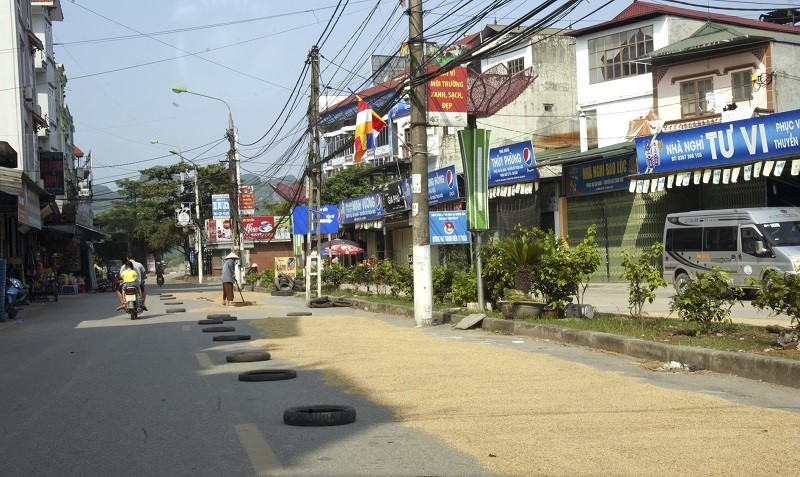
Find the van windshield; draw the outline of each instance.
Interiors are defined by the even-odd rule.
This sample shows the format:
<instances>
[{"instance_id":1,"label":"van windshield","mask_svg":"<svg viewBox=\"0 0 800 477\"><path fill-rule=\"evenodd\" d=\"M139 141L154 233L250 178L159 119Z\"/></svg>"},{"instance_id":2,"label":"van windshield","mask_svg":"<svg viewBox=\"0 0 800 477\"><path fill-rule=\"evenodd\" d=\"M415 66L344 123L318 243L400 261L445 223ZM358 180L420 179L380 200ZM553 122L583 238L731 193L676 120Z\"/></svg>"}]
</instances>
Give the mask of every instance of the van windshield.
<instances>
[{"instance_id":1,"label":"van windshield","mask_svg":"<svg viewBox=\"0 0 800 477\"><path fill-rule=\"evenodd\" d=\"M759 228L769 244L773 246L800 246L800 222L773 222L771 223L757 224Z\"/></svg>"}]
</instances>

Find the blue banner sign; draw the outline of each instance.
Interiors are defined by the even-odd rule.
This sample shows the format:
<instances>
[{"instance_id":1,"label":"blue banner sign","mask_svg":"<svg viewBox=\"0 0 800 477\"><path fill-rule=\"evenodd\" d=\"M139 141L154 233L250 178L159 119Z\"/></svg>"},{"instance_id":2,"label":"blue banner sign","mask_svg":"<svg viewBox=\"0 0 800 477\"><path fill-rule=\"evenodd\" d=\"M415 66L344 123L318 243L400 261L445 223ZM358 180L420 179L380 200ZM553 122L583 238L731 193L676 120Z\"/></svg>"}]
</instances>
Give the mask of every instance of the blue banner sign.
<instances>
[{"instance_id":1,"label":"blue banner sign","mask_svg":"<svg viewBox=\"0 0 800 477\"><path fill-rule=\"evenodd\" d=\"M687 170L708 167L723 167L741 163L770 159L783 156L800 154L800 109L787 112L700 127L637 138L636 145L639 173L657 173Z\"/></svg>"},{"instance_id":2,"label":"blue banner sign","mask_svg":"<svg viewBox=\"0 0 800 477\"><path fill-rule=\"evenodd\" d=\"M489 187L506 184L530 181L540 178L539 176L535 161L533 147L531 141L522 142L496 148L491 148L489 152L489 172L488 185Z\"/></svg>"},{"instance_id":3,"label":"blue banner sign","mask_svg":"<svg viewBox=\"0 0 800 477\"><path fill-rule=\"evenodd\" d=\"M453 211L449 212L430 212L429 216L430 232L430 245L436 245L465 244L470 244L470 234L467 228L467 215L466 211Z\"/></svg>"},{"instance_id":4,"label":"blue banner sign","mask_svg":"<svg viewBox=\"0 0 800 477\"><path fill-rule=\"evenodd\" d=\"M340 224L346 224L381 219L383 215L382 196L379 192L354 199L350 199L340 202L339 206L340 218Z\"/></svg>"},{"instance_id":5,"label":"blue banner sign","mask_svg":"<svg viewBox=\"0 0 800 477\"><path fill-rule=\"evenodd\" d=\"M212 218L230 218L230 203L228 194L212 194Z\"/></svg>"},{"instance_id":6,"label":"blue banner sign","mask_svg":"<svg viewBox=\"0 0 800 477\"><path fill-rule=\"evenodd\" d=\"M634 157L630 154L626 156L620 156L607 158L566 166L563 173L566 183L566 197L572 197L628 189L628 182L626 178L630 173L628 157Z\"/></svg>"},{"instance_id":7,"label":"blue banner sign","mask_svg":"<svg viewBox=\"0 0 800 477\"><path fill-rule=\"evenodd\" d=\"M321 212L320 221L321 234L338 234L339 226L338 207L335 205L323 205L320 208ZM308 234L308 210L307 206L296 206L292 212L292 226L293 234L299 234L303 235ZM316 206L312 206L312 217L311 234L316 235L316 231L317 211Z\"/></svg>"},{"instance_id":8,"label":"blue banner sign","mask_svg":"<svg viewBox=\"0 0 800 477\"><path fill-rule=\"evenodd\" d=\"M458 188L455 166L451 165L428 173L428 186L429 196L428 194L429 205L434 205L460 199Z\"/></svg>"}]
</instances>

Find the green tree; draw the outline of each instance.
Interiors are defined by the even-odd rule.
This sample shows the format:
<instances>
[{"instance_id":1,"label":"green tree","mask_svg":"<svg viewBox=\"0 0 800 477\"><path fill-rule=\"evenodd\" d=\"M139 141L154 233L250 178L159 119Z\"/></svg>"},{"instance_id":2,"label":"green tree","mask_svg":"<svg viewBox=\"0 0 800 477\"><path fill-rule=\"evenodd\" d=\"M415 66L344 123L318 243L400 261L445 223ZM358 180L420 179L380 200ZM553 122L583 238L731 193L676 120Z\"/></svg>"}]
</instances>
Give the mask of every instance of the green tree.
<instances>
[{"instance_id":1,"label":"green tree","mask_svg":"<svg viewBox=\"0 0 800 477\"><path fill-rule=\"evenodd\" d=\"M533 277L536 269L540 267L545 245L542 240L544 233L539 233L537 229L527 229L517 224L512 235L502 240L498 245L504 260L513 276L515 289L519 292L526 295L531 292Z\"/></svg>"},{"instance_id":2,"label":"green tree","mask_svg":"<svg viewBox=\"0 0 800 477\"><path fill-rule=\"evenodd\" d=\"M640 321L643 319L643 310L644 302L652 303L655 299L655 290L661 287L667 287L667 282L663 279L660 269L654 264L661 255L664 246L659 242L654 242L650 249L641 252L638 256L626 250L621 250L624 272L622 277L629 282L629 309L632 315Z\"/></svg>"},{"instance_id":3,"label":"green tree","mask_svg":"<svg viewBox=\"0 0 800 477\"><path fill-rule=\"evenodd\" d=\"M574 271L577 284L575 294L578 304L583 304L583 298L588 287L591 278L600 265L601 257L596 238L597 226L593 225L588 228L587 233L583 241L570 250L570 269Z\"/></svg>"},{"instance_id":4,"label":"green tree","mask_svg":"<svg viewBox=\"0 0 800 477\"><path fill-rule=\"evenodd\" d=\"M369 180L366 176L359 176L359 174L369 169L369 165L359 165L342 169L325 180L320 192L320 199L322 204L338 204L341 200L363 196L369 194L372 190Z\"/></svg>"},{"instance_id":5,"label":"green tree","mask_svg":"<svg viewBox=\"0 0 800 477\"><path fill-rule=\"evenodd\" d=\"M756 298L751 301L752 305L761 309L767 308L771 309L774 314L782 313L790 316L791 322L794 328L800 332L800 275L792 273L784 273L768 268L764 268L764 279L762 283L762 289L757 293Z\"/></svg>"},{"instance_id":6,"label":"green tree","mask_svg":"<svg viewBox=\"0 0 800 477\"><path fill-rule=\"evenodd\" d=\"M114 239L113 249L103 250L101 255L111 258L118 258L129 251L142 258L149 252L162 254L177 248L187 258L189 250L189 231L177 225L175 218L175 209L182 204L189 206L195 202L194 186L185 173L182 189L179 173L189 171L192 165L185 163L179 163L169 166L160 166L143 170L139 179L125 179L117 181L118 193L125 199L112 202L112 207L107 211L97 216L96 221L103 231L111 234ZM222 165L214 165L196 169L200 199L201 218L209 217L211 213L211 194L227 192L227 174ZM195 207L190 207L193 215Z\"/></svg>"},{"instance_id":7,"label":"green tree","mask_svg":"<svg viewBox=\"0 0 800 477\"><path fill-rule=\"evenodd\" d=\"M731 289L728 284L729 274L715 266L712 273L697 272L696 279L687 281L680 293L672 298L670 304L670 311L677 311L680 318L698 324L702 333L708 333L714 330L716 326L725 322L730 322L730 310L739 296L743 295L741 288Z\"/></svg>"},{"instance_id":8,"label":"green tree","mask_svg":"<svg viewBox=\"0 0 800 477\"><path fill-rule=\"evenodd\" d=\"M291 204L287 201L283 199L272 201L266 200L262 201L259 208L265 215L278 216L287 216L291 215Z\"/></svg>"}]
</instances>

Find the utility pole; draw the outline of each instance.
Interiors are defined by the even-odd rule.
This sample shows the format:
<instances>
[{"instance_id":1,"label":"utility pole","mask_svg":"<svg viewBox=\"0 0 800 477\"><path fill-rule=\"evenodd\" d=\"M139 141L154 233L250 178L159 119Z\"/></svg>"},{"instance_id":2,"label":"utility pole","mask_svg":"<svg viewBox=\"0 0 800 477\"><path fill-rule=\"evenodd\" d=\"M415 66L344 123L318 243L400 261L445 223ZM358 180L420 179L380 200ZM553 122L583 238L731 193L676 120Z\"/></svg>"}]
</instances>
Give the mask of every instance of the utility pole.
<instances>
[{"instance_id":1,"label":"utility pole","mask_svg":"<svg viewBox=\"0 0 800 477\"><path fill-rule=\"evenodd\" d=\"M310 300L311 278L311 233L312 227L316 226L316 296L320 296L321 292L322 256L321 244L320 215L321 210L319 189L321 182L321 169L316 165L319 160L319 69L319 46L313 45L309 57L311 68L311 93L308 114L310 131L308 151L309 151L307 191L307 201L308 221L306 275L305 279L306 287L306 299ZM312 209L316 207L316 221L312 225Z\"/></svg>"},{"instance_id":2,"label":"utility pole","mask_svg":"<svg viewBox=\"0 0 800 477\"><path fill-rule=\"evenodd\" d=\"M244 259L240 220L238 199L239 195L239 185L238 174L236 136L234 130L232 115L229 111L229 120L226 135L230 144L228 155L229 203L230 201L230 214L232 245L232 251L238 252L240 260L236 272L236 279L241 285L242 281L241 265Z\"/></svg>"},{"instance_id":3,"label":"utility pole","mask_svg":"<svg viewBox=\"0 0 800 477\"><path fill-rule=\"evenodd\" d=\"M422 80L426 72L423 63L424 58L423 17L422 0L410 0L408 9L409 23L410 96L411 103L410 130L412 165L412 205L411 216L413 256L414 302L414 318L417 326L432 325L433 294L429 223L428 182L427 117L426 82Z\"/></svg>"}]
</instances>

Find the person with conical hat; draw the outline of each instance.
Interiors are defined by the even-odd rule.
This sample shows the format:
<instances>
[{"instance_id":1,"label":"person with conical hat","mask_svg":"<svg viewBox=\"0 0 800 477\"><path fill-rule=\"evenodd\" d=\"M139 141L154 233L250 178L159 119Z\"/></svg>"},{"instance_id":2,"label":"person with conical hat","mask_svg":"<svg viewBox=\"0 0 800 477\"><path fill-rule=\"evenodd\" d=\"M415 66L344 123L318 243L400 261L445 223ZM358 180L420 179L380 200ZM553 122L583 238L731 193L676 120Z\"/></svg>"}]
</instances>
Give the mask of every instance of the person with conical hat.
<instances>
[{"instance_id":1,"label":"person with conical hat","mask_svg":"<svg viewBox=\"0 0 800 477\"><path fill-rule=\"evenodd\" d=\"M224 258L222 269L221 280L223 288L223 306L232 305L234 298L234 290L233 288L235 280L236 261L240 259L236 253L232 252L227 255Z\"/></svg>"}]
</instances>

